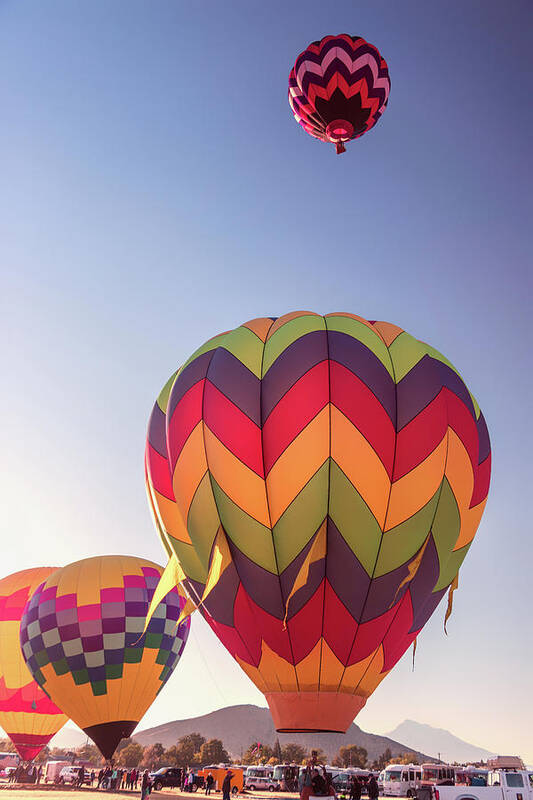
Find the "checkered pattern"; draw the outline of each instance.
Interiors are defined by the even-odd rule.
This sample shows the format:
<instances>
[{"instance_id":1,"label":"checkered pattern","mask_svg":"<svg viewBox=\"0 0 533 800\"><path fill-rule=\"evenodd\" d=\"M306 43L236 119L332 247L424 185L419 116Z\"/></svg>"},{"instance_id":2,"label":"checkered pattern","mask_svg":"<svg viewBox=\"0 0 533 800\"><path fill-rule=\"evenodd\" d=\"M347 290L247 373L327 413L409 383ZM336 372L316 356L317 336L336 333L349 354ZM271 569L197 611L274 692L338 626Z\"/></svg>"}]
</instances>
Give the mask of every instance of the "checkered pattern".
<instances>
[{"instance_id":1,"label":"checkered pattern","mask_svg":"<svg viewBox=\"0 0 533 800\"><path fill-rule=\"evenodd\" d=\"M41 668L50 663L58 676L71 672L76 685L90 683L94 695L106 695L108 681L122 678L124 663L140 663L145 648L158 650L156 661L162 667L159 677L162 687L170 675L178 661L186 642L190 626L188 620L175 627L185 600L176 590L171 591L157 608L145 634L141 637L149 605L161 574L152 567L142 567L143 575L124 575L122 586L100 589L100 603L89 605L78 605L76 593L57 596L57 586L46 587L46 582L40 585L26 606L21 623L21 643L23 655L35 680L46 690L46 680Z\"/></svg>"}]
</instances>

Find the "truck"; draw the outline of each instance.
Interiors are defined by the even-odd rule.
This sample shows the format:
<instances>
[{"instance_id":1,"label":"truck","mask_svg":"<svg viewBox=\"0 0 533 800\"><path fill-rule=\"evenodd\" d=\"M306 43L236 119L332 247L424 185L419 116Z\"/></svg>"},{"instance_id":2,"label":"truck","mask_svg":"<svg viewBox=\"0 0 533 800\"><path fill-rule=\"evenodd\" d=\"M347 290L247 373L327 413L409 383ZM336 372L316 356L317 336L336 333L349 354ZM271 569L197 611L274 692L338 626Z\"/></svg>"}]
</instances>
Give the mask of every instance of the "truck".
<instances>
[{"instance_id":1,"label":"truck","mask_svg":"<svg viewBox=\"0 0 533 800\"><path fill-rule=\"evenodd\" d=\"M222 791L222 785L228 769L232 772L231 784L231 793L234 795L243 791L244 773L243 768L230 766L230 768L214 765L198 770L198 775L203 777L204 784L210 772L214 780L213 791Z\"/></svg>"},{"instance_id":2,"label":"truck","mask_svg":"<svg viewBox=\"0 0 533 800\"><path fill-rule=\"evenodd\" d=\"M443 785L433 786L431 794L433 800L533 800L533 773L526 770L515 770L511 771L500 770L488 772L488 786L462 785L447 786Z\"/></svg>"}]
</instances>

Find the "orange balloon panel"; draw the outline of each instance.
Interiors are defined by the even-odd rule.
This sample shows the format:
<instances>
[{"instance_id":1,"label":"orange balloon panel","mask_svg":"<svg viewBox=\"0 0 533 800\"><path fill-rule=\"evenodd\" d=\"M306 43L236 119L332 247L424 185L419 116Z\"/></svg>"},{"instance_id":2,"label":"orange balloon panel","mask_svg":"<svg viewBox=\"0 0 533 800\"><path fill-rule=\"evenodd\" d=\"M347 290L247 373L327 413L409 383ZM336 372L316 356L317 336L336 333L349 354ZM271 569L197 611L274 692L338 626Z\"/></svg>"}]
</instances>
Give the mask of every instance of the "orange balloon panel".
<instances>
[{"instance_id":1,"label":"orange balloon panel","mask_svg":"<svg viewBox=\"0 0 533 800\"><path fill-rule=\"evenodd\" d=\"M25 663L20 647L20 622L26 603L37 587L54 572L56 568L44 567L21 571L6 577L0 581L0 724L12 741L23 760L32 760L66 722L67 718L49 698L33 679Z\"/></svg>"}]
</instances>

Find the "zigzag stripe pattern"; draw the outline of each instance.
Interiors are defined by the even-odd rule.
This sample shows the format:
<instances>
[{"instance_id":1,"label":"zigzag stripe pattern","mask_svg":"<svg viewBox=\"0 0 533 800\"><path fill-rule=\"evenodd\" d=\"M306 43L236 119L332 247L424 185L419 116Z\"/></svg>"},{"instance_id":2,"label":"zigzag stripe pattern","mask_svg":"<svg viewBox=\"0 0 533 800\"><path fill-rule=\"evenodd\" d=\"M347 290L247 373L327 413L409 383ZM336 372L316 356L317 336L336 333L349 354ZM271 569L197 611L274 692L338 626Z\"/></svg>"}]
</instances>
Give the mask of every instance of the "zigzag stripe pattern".
<instances>
[{"instance_id":1,"label":"zigzag stripe pattern","mask_svg":"<svg viewBox=\"0 0 533 800\"><path fill-rule=\"evenodd\" d=\"M360 37L341 34L337 36L328 36L312 44L299 55L290 73L288 97L290 106L297 121L309 134L320 140L336 144L338 153L344 151L343 143L361 136L376 124L386 107L390 91L390 80L387 64L376 48Z\"/></svg>"},{"instance_id":2,"label":"zigzag stripe pattern","mask_svg":"<svg viewBox=\"0 0 533 800\"><path fill-rule=\"evenodd\" d=\"M168 552L175 553L187 577L186 589L197 602L202 597L212 562L213 541L222 528L227 538L232 559L200 609L213 630L259 688L266 693L324 691L356 696L360 707L417 636L457 574L472 541L485 505L490 479L490 443L483 415L455 368L440 353L389 322L370 322L353 314L297 312L278 318L255 319L206 343L177 371L159 396L149 421L145 476L156 523Z\"/></svg>"}]
</instances>

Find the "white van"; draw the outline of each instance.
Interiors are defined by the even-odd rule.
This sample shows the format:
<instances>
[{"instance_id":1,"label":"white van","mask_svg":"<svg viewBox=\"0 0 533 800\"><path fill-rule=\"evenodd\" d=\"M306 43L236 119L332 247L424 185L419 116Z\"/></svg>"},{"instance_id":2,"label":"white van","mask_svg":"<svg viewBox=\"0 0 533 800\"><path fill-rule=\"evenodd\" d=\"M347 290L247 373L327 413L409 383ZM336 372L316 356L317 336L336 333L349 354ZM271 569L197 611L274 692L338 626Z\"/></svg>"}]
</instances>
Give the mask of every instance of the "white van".
<instances>
[{"instance_id":1,"label":"white van","mask_svg":"<svg viewBox=\"0 0 533 800\"><path fill-rule=\"evenodd\" d=\"M415 794L415 789L420 784L422 773L422 769L420 765L406 764L389 764L382 773L383 777L383 793L385 796L404 797L413 797Z\"/></svg>"},{"instance_id":2,"label":"white van","mask_svg":"<svg viewBox=\"0 0 533 800\"><path fill-rule=\"evenodd\" d=\"M77 784L82 767L78 765L78 766L69 765L62 768L59 774L58 783L67 784ZM84 769L84 783L90 783L90 770Z\"/></svg>"},{"instance_id":3,"label":"white van","mask_svg":"<svg viewBox=\"0 0 533 800\"><path fill-rule=\"evenodd\" d=\"M61 771L63 768L70 765L70 762L65 760L56 760L54 761L48 761L45 766L44 772L43 779L45 783L53 783L57 782Z\"/></svg>"},{"instance_id":4,"label":"white van","mask_svg":"<svg viewBox=\"0 0 533 800\"><path fill-rule=\"evenodd\" d=\"M256 790L267 790L272 792L279 789L280 787L279 781L275 780L273 776L273 771L272 767L251 766L247 768L245 777L244 788L252 791Z\"/></svg>"}]
</instances>

